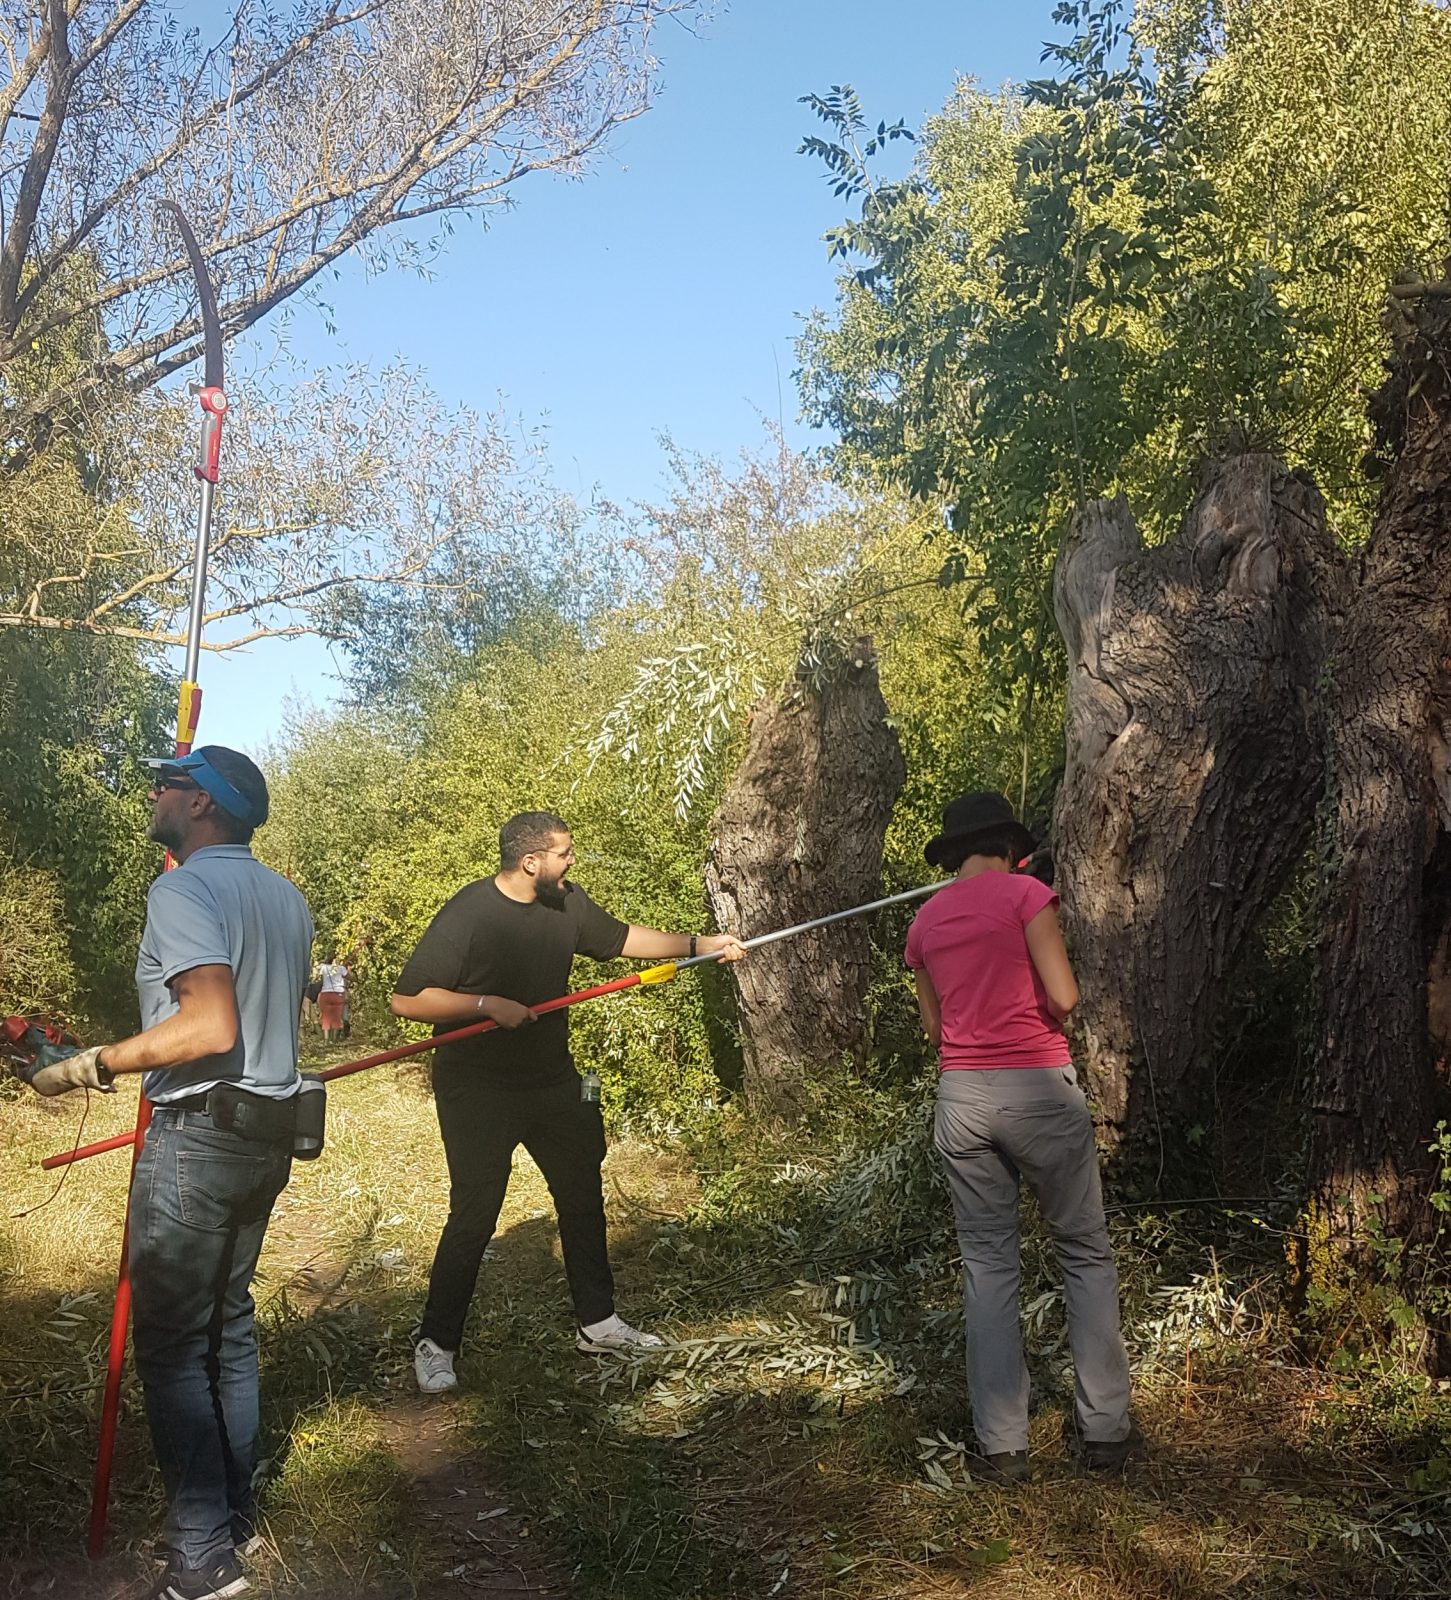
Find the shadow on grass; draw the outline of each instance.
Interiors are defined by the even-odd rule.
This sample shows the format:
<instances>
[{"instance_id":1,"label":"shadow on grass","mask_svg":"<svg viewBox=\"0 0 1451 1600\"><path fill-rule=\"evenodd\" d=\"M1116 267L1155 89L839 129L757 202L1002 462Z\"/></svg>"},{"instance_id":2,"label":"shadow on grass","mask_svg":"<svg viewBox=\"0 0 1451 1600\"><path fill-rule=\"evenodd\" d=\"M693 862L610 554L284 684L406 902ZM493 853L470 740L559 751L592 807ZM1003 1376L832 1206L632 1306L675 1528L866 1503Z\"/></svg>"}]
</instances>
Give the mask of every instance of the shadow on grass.
<instances>
[{"instance_id":1,"label":"shadow on grass","mask_svg":"<svg viewBox=\"0 0 1451 1600\"><path fill-rule=\"evenodd\" d=\"M736 1372L701 1381L702 1398L677 1408L609 1406L560 1360L530 1361L516 1340L514 1360L493 1362L464 1403L469 1429L496 1479L535 1508L551 1537L578 1562L577 1595L629 1594L647 1600L723 1600L786 1592L868 1597L974 1591L1050 1596L1086 1593L1186 1600L1443 1593L1445 1545L1428 1525L1424 1561L1396 1554L1383 1536L1395 1525L1432 1517L1434 1498L1407 1486L1413 1462L1436 1458L1437 1433L1349 1462L1331 1445L1296 1448L1273 1436L1271 1419L1290 1396L1244 1390L1222 1394L1213 1413L1187 1419L1162 1403L1145 1408L1154 1453L1120 1481L1084 1477L1061 1446L1062 1409L1046 1406L1034 1423L1035 1483L1020 1491L1002 1491L972 1479L947 1454L948 1487L938 1490L923 1479L922 1446L941 1421L937 1406L890 1395L836 1402L809 1378Z\"/></svg>"},{"instance_id":2,"label":"shadow on grass","mask_svg":"<svg viewBox=\"0 0 1451 1600\"><path fill-rule=\"evenodd\" d=\"M939 1284L938 1306L894 1303L883 1312L894 1356L917 1380L909 1393L855 1391L824 1372L820 1350L833 1342L830 1319L805 1338L796 1364L698 1347L727 1346L753 1323L778 1327L784 1309L809 1322L810 1299L792 1299L779 1263L720 1273L727 1238L719 1221L677 1221L616 1231L615 1256L629 1262L639 1305L667 1300L696 1343L696 1352L626 1368L584 1368L523 1294L481 1307L475 1354L465 1362L461 1414L496 1483L527 1503L578 1565L577 1594L724 1599L798 1590L864 1597L973 1591L1050 1596L1084 1592L1183 1600L1445 1593L1448 1547L1440 1522L1451 1481L1446 1411L1391 1438L1389 1415L1350 1431L1327 1398L1327 1377L1232 1340L1184 1365L1183 1378L1146 1370L1137 1398L1154 1450L1122 1483L1082 1477L1061 1441L1069 1392L1060 1359L1034 1370L1044 1397L1034 1421L1035 1486L1009 1496L966 1476L961 1442L971 1438L950 1272ZM1163 1272L1192 1271L1213 1257L1215 1234L1163 1244L1150 1228L1138 1245ZM817 1273L818 1304L830 1306L836 1280ZM1373 1396L1347 1389L1344 1406L1370 1412ZM926 1459L947 1469L946 1486L928 1480Z\"/></svg>"},{"instance_id":3,"label":"shadow on grass","mask_svg":"<svg viewBox=\"0 0 1451 1600\"><path fill-rule=\"evenodd\" d=\"M122 1394L122 1422L115 1452L106 1561L92 1565L85 1556L114 1281L111 1269L98 1267L79 1281L20 1295L7 1285L3 1298L4 1358L0 1365L0 1589L0 1597L26 1592L24 1586L59 1571L68 1586L53 1592L80 1595L107 1593L145 1569L135 1553L152 1532L161 1507L160 1485L153 1468L138 1386L129 1370Z\"/></svg>"},{"instance_id":4,"label":"shadow on grass","mask_svg":"<svg viewBox=\"0 0 1451 1600\"><path fill-rule=\"evenodd\" d=\"M914 1281L882 1273L896 1299L871 1309L916 1387L897 1394L847 1351L831 1366L839 1325L815 1315L832 1307L840 1264L789 1255L813 1230L813 1211L800 1206L791 1233L742 1217L633 1218L612 1235L624 1305L647 1313L667 1303L695 1350L632 1366L576 1354L552 1213L529 1214L502 1232L484 1269L460 1365L462 1394L439 1411L486 1483L528 1514L527 1536L571 1559L577 1600L610 1594L637 1600L758 1600L773 1593L865 1600L975 1592L1034 1600L1084 1593L1145 1600L1444 1594L1444 1511L1451 1474L1444 1426L1396 1424L1370 1392L1231 1350L1141 1385L1139 1400L1154 1453L1121 1484L1081 1479L1061 1446L1063 1380L1054 1362L1037 1373L1048 1396L1034 1420L1035 1485L1010 1495L964 1477L960 1444L969 1434L945 1219L921 1206L865 1265L900 1272L924 1251L932 1271ZM431 1551L420 1502L430 1485L401 1466L383 1423L412 1385L410 1358L420 1285L380 1267L373 1232L365 1225L326 1262L345 1299L292 1289L276 1293L262 1316L263 1449L270 1461L263 1508L285 1560L262 1575L263 1593L399 1598L423 1592ZM112 1285L105 1267L87 1277L58 1324L58 1293L6 1296L7 1349L47 1374L25 1389L7 1368L0 1425L0 1482L8 1512L0 1539L0 1574L35 1573L42 1553L76 1549L88 1499L96 1394ZM161 1503L132 1378L115 1492L117 1534L138 1547L155 1528ZM1165 1251L1146 1233L1138 1244L1162 1277L1209 1254L1213 1232ZM806 1331L732 1353L702 1348L754 1323L783 1328L788 1311ZM1040 1276L1039 1240L1029 1237L1027 1273ZM88 1600L108 1590L51 1589Z\"/></svg>"}]
</instances>

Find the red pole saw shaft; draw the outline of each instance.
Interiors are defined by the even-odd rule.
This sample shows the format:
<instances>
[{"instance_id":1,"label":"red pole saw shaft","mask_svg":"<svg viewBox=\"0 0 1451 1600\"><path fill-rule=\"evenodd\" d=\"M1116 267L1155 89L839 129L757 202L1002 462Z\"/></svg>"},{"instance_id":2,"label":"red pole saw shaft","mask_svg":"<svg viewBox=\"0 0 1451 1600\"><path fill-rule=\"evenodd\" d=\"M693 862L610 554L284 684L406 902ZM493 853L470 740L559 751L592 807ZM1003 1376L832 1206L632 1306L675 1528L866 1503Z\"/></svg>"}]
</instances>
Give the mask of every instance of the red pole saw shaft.
<instances>
[{"instance_id":1,"label":"red pole saw shaft","mask_svg":"<svg viewBox=\"0 0 1451 1600\"><path fill-rule=\"evenodd\" d=\"M75 1150L44 1158L41 1163L42 1170L51 1170L92 1155L97 1155L136 1144L137 1136L134 1128L130 1131L79 1148Z\"/></svg>"},{"instance_id":2,"label":"red pole saw shaft","mask_svg":"<svg viewBox=\"0 0 1451 1600\"><path fill-rule=\"evenodd\" d=\"M436 1046L454 1042L496 1029L499 1025L490 1018L424 1040L330 1068L318 1076L329 1081L432 1050ZM537 1014L548 1013L646 983L667 980L651 976L666 969L652 968L535 1005L531 1009ZM44 1158L41 1167L50 1170L133 1144L135 1135L128 1132Z\"/></svg>"},{"instance_id":3,"label":"red pole saw shaft","mask_svg":"<svg viewBox=\"0 0 1451 1600\"><path fill-rule=\"evenodd\" d=\"M665 983L687 968L719 961L718 952L671 961L534 1006L533 1010L540 1015L636 986ZM945 886L945 882L926 885L743 941L746 949L751 949L878 909L930 895ZM497 1028L493 1020L485 1020L425 1040L332 1068L319 1075L328 1081L434 1049L436 1045L449 1043ZM125 1146L133 1136L120 1135L45 1158L40 1165L48 1170Z\"/></svg>"},{"instance_id":4,"label":"red pole saw shaft","mask_svg":"<svg viewBox=\"0 0 1451 1600\"><path fill-rule=\"evenodd\" d=\"M334 1067L320 1074L321 1079L329 1081L431 1050L440 1045L451 1043L496 1029L500 1025L490 1018L427 1039ZM615 980L534 1005L530 1009L537 1014L551 1012L633 987L649 980L645 973L636 972Z\"/></svg>"}]
</instances>

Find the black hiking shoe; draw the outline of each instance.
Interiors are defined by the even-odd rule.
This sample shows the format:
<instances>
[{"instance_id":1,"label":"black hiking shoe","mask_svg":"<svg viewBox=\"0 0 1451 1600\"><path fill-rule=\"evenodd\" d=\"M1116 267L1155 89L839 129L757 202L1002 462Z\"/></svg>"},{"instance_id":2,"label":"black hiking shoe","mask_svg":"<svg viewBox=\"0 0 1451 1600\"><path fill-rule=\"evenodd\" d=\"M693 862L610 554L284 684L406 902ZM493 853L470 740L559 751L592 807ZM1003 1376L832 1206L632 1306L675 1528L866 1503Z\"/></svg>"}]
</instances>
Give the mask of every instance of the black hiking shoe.
<instances>
[{"instance_id":1,"label":"black hiking shoe","mask_svg":"<svg viewBox=\"0 0 1451 1600\"><path fill-rule=\"evenodd\" d=\"M965 1465L970 1473L992 1483L1007 1486L1024 1484L1031 1480L1031 1468L1027 1451L968 1454Z\"/></svg>"},{"instance_id":2,"label":"black hiking shoe","mask_svg":"<svg viewBox=\"0 0 1451 1600\"><path fill-rule=\"evenodd\" d=\"M148 1594L145 1600L229 1600L248 1591L250 1586L234 1553L228 1550L217 1555L200 1568L185 1567L174 1554L168 1561L166 1569Z\"/></svg>"},{"instance_id":3,"label":"black hiking shoe","mask_svg":"<svg viewBox=\"0 0 1451 1600\"><path fill-rule=\"evenodd\" d=\"M1129 1432L1124 1439L1117 1441L1083 1441L1082 1452L1084 1464L1090 1471L1105 1475L1121 1475L1131 1460L1141 1457L1145 1450L1145 1439L1137 1423L1131 1418Z\"/></svg>"}]
</instances>

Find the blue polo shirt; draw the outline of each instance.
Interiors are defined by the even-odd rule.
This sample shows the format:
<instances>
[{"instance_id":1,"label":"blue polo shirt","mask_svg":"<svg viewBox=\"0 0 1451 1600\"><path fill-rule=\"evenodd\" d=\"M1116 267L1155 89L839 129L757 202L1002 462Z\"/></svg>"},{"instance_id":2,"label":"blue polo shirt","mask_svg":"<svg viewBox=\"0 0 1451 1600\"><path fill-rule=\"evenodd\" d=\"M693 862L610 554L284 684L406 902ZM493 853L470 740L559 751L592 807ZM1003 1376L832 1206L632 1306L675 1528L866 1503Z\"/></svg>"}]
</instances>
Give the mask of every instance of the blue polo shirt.
<instances>
[{"instance_id":1,"label":"blue polo shirt","mask_svg":"<svg viewBox=\"0 0 1451 1600\"><path fill-rule=\"evenodd\" d=\"M268 1097L287 1098L296 1092L300 1007L308 977L314 929L305 898L291 882L258 862L246 845L224 845L199 848L184 864L156 879L149 890L147 920L135 969L143 1029L151 1027L180 1010L170 985L179 974L198 966L223 963L233 970L240 1032L233 1050L172 1069L147 1071L143 1079L144 1093L158 1106L227 1082Z\"/></svg>"}]
</instances>

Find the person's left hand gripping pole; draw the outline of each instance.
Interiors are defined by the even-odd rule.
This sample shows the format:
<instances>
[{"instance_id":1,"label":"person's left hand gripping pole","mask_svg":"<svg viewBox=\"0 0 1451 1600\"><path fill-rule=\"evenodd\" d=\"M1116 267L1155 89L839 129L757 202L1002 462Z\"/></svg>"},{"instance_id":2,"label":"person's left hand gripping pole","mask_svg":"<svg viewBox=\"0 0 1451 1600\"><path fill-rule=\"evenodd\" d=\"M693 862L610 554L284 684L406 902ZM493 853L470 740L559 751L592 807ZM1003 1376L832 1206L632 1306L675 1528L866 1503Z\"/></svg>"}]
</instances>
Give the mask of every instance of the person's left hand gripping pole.
<instances>
[{"instance_id":1,"label":"person's left hand gripping pole","mask_svg":"<svg viewBox=\"0 0 1451 1600\"><path fill-rule=\"evenodd\" d=\"M175 754L179 757L190 753L195 738L201 703L198 668L205 614L205 593L215 491L218 482L222 431L228 403L223 384L222 340L216 300L202 253L183 213L172 201L159 203L171 215L179 231L196 282L204 344L203 384L192 386L202 412L201 451L193 472L200 486L184 673L180 689ZM129 1194L111 1328L107 1370L94 1475L87 1554L99 1560L105 1544L110 1485L131 1301L128 1261L130 1205ZM144 1093L140 1096L133 1146L133 1169L142 1149L152 1110ZM165 870L176 865L168 851Z\"/></svg>"}]
</instances>

